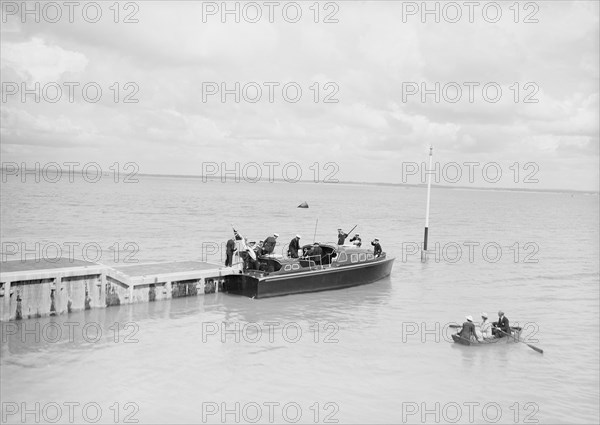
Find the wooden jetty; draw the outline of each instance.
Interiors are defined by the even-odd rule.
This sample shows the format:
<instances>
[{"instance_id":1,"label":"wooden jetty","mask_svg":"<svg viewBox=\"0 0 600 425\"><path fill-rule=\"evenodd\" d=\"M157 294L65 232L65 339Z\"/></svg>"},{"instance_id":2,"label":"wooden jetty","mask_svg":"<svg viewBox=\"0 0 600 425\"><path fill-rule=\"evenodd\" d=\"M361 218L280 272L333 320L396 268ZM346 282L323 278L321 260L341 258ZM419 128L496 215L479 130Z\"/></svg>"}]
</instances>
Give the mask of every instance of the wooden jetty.
<instances>
[{"instance_id":1,"label":"wooden jetty","mask_svg":"<svg viewBox=\"0 0 600 425\"><path fill-rule=\"evenodd\" d=\"M0 262L0 321L6 321L62 314L74 311L125 304L166 300L179 297L196 296L218 292L226 275L240 273L241 264L230 267L199 261L184 261L137 264L125 264L110 266L74 259L61 258L56 261L39 260L6 261Z\"/></svg>"}]
</instances>

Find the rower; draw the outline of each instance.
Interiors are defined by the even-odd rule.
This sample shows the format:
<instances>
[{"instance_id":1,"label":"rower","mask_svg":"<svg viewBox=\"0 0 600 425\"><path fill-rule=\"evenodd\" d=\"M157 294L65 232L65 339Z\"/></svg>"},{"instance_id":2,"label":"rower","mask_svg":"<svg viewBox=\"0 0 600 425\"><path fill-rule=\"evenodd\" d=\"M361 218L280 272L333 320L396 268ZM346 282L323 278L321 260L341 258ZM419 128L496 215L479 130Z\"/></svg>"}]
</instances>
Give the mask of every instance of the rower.
<instances>
[{"instance_id":1,"label":"rower","mask_svg":"<svg viewBox=\"0 0 600 425\"><path fill-rule=\"evenodd\" d=\"M495 327L491 330L494 336L501 337L507 336L505 334L511 335L511 330L509 324L509 320L501 309L498 313L498 321L491 323Z\"/></svg>"}]
</instances>

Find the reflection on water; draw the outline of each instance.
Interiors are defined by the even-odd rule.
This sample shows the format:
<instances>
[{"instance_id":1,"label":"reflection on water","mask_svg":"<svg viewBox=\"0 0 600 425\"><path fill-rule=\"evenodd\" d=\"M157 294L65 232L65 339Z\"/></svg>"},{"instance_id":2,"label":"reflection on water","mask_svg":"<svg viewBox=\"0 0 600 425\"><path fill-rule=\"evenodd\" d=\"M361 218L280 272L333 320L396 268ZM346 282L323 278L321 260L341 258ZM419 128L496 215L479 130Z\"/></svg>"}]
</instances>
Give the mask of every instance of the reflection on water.
<instances>
[{"instance_id":1,"label":"reflection on water","mask_svg":"<svg viewBox=\"0 0 600 425\"><path fill-rule=\"evenodd\" d=\"M6 185L2 191L2 241L95 241L104 247L129 241L138 243L140 261L202 258L202 242L227 240L232 221L250 238L260 239L277 230L284 245L298 232L309 242L318 216L317 240L333 239L339 225L348 229L358 223L363 242L379 236L384 250L397 259L390 277L374 284L342 290L258 300L221 294L79 312L69 315L2 324L1 361L3 402L96 402L103 408L102 422L114 422L110 408L117 401L122 422L127 402L137 403L135 418L144 423L202 423L202 409L217 403L297 403L302 409L301 423L314 423L315 402L321 423L326 414L325 403L336 403L335 419L343 423L399 423L409 407L423 403L479 403L475 423L485 422L480 407L494 401L503 409L498 423L515 423L515 410L522 424L528 402L540 408L533 417L541 422L598 422L598 282L598 198L544 193L534 194L436 190L433 197L430 235L436 243L497 242L505 253L497 263L464 257L455 263L431 260L422 265L419 255L406 254L406 243L421 240L424 190L387 187L328 185L244 184L237 185L201 184L199 180L146 178L137 185L98 185L90 195L86 185L55 185L50 192L41 185ZM461 322L466 314L493 313L502 308L513 324L534 323L543 357L523 344L501 344L483 347L459 347L434 330L450 322ZM514 262L513 245L533 241L539 246L535 263ZM259 195L264 196L267 207L248 208ZM405 418L412 423L422 423L420 413ZM205 422L221 422L220 415L207 417ZM111 208L100 207L103 198L111 200ZM294 208L306 199L311 209ZM43 211L34 207L41 201L49 207ZM465 413L457 422L470 423ZM36 343L35 334L45 335ZM425 422L436 422L432 414ZM267 415L258 422L268 423Z\"/></svg>"}]
</instances>

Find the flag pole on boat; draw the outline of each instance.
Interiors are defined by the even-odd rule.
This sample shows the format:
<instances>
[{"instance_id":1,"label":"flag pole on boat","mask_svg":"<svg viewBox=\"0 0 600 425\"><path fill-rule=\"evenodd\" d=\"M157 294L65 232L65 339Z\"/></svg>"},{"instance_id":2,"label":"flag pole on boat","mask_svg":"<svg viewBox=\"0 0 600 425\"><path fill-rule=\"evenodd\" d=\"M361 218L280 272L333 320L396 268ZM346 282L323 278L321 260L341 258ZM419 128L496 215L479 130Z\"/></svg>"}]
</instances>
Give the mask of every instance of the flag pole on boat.
<instances>
[{"instance_id":1,"label":"flag pole on boat","mask_svg":"<svg viewBox=\"0 0 600 425\"><path fill-rule=\"evenodd\" d=\"M313 240L313 244L316 240L316 235L318 223L318 218L317 216L315 227L314 235Z\"/></svg>"},{"instance_id":2,"label":"flag pole on boat","mask_svg":"<svg viewBox=\"0 0 600 425\"><path fill-rule=\"evenodd\" d=\"M429 222L430 202L431 184L432 162L432 156L433 148L430 144L429 151L429 167L427 171L428 178L427 189L426 215L425 219L424 238L423 246L421 256L421 261L424 262L427 260L427 255L428 233Z\"/></svg>"}]
</instances>

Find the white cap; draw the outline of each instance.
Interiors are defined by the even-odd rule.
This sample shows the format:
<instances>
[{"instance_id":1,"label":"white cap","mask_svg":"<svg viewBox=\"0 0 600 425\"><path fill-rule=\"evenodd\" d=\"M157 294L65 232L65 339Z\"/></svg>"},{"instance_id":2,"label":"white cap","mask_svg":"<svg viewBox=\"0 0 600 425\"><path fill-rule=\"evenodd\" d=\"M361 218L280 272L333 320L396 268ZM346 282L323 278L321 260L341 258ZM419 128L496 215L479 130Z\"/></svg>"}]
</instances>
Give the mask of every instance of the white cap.
<instances>
[{"instance_id":1,"label":"white cap","mask_svg":"<svg viewBox=\"0 0 600 425\"><path fill-rule=\"evenodd\" d=\"M278 233L274 233L273 236L277 238L278 236L279 238L279 234Z\"/></svg>"},{"instance_id":2,"label":"white cap","mask_svg":"<svg viewBox=\"0 0 600 425\"><path fill-rule=\"evenodd\" d=\"M487 320L488 316L487 313L483 312L482 311L481 316L482 318L486 318Z\"/></svg>"},{"instance_id":3,"label":"white cap","mask_svg":"<svg viewBox=\"0 0 600 425\"><path fill-rule=\"evenodd\" d=\"M301 239L301 236L298 234L296 234L296 238Z\"/></svg>"},{"instance_id":4,"label":"white cap","mask_svg":"<svg viewBox=\"0 0 600 425\"><path fill-rule=\"evenodd\" d=\"M465 316L468 321L472 322L473 320L472 316L470 315L466 315L468 316Z\"/></svg>"}]
</instances>

